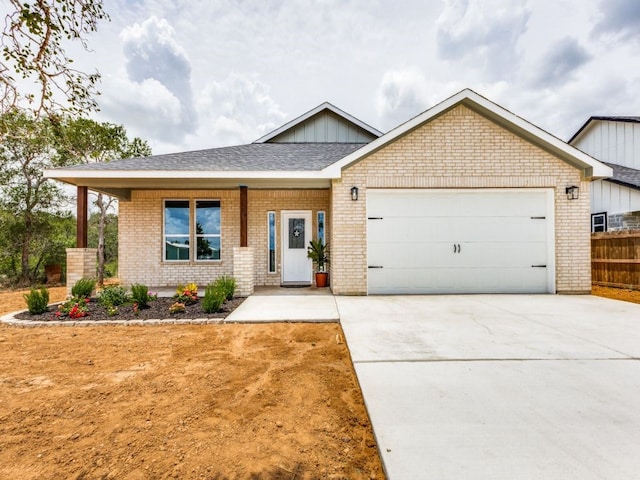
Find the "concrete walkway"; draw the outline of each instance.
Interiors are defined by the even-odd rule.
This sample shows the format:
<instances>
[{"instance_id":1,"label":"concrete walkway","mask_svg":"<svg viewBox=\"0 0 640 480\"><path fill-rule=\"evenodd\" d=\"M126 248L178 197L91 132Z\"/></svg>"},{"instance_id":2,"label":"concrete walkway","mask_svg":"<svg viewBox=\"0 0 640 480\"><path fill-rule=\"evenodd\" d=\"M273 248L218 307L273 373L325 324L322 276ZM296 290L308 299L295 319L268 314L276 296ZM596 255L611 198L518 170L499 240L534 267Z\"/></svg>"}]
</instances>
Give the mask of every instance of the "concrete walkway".
<instances>
[{"instance_id":1,"label":"concrete walkway","mask_svg":"<svg viewBox=\"0 0 640 480\"><path fill-rule=\"evenodd\" d=\"M480 295L476 296L454 296L336 297L342 324L375 433L387 475L392 480L417 479L636 479L640 470L640 305L589 296L502 296Z\"/></svg>"},{"instance_id":2,"label":"concrete walkway","mask_svg":"<svg viewBox=\"0 0 640 480\"><path fill-rule=\"evenodd\" d=\"M255 294L249 297L234 311L225 319L225 323L242 322L337 322L339 318L336 302L329 289L319 289L310 287L302 289L296 288L265 287L257 288Z\"/></svg>"}]
</instances>

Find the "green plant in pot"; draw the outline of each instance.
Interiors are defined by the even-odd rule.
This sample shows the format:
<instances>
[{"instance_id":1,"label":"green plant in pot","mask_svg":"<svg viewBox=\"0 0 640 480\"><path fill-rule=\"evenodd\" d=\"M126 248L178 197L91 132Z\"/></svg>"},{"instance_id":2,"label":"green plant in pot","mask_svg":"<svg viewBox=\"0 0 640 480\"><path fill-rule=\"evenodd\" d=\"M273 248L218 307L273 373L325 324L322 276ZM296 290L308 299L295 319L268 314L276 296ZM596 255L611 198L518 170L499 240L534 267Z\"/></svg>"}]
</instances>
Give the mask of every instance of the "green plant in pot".
<instances>
[{"instance_id":1,"label":"green plant in pot","mask_svg":"<svg viewBox=\"0 0 640 480\"><path fill-rule=\"evenodd\" d=\"M328 274L325 266L329 264L328 252L329 253L328 245L326 245L320 240L311 240L307 249L307 255L317 267L315 275L316 283L316 287L326 287Z\"/></svg>"}]
</instances>

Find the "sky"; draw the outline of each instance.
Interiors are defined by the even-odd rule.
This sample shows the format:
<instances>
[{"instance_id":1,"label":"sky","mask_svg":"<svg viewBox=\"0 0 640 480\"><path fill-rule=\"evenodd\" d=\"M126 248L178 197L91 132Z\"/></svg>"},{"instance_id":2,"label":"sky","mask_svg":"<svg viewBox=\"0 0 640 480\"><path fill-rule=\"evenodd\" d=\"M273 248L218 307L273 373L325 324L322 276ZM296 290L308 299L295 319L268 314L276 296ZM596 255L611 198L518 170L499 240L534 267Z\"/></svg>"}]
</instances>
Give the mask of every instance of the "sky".
<instances>
[{"instance_id":1,"label":"sky","mask_svg":"<svg viewBox=\"0 0 640 480\"><path fill-rule=\"evenodd\" d=\"M100 23L98 32L88 37L90 53L74 47L68 51L82 71L98 70L102 74L97 120L124 125L130 135L147 140L156 154L249 143L327 100L370 126L385 132L467 87L565 141L592 115L640 115L640 0L171 0L105 0L105 7L112 21Z\"/></svg>"}]
</instances>

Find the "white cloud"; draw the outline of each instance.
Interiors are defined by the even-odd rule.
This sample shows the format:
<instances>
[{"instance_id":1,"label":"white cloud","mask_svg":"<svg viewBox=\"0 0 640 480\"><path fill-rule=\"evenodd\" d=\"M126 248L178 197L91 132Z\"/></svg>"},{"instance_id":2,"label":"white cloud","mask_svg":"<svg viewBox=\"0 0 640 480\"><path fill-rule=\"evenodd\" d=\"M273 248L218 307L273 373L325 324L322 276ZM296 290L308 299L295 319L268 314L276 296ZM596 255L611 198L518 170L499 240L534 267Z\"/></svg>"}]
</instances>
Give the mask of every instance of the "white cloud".
<instances>
[{"instance_id":1,"label":"white cloud","mask_svg":"<svg viewBox=\"0 0 640 480\"><path fill-rule=\"evenodd\" d=\"M200 123L198 131L189 139L201 147L220 146L247 143L253 141L284 123L287 116L269 94L268 87L257 81L239 74L231 74L221 81L211 81L198 96L197 108L199 113Z\"/></svg>"},{"instance_id":2,"label":"white cloud","mask_svg":"<svg viewBox=\"0 0 640 480\"><path fill-rule=\"evenodd\" d=\"M565 37L552 45L539 61L538 66L534 74L533 85L537 87L556 86L565 83L575 76L577 70L589 61L593 56L573 38Z\"/></svg>"},{"instance_id":3,"label":"white cloud","mask_svg":"<svg viewBox=\"0 0 640 480\"><path fill-rule=\"evenodd\" d=\"M173 96L179 100L181 109L180 122L174 129L175 135L193 132L197 124L196 111L194 107L191 86L191 65L185 50L176 39L176 33L167 20L152 16L140 24L136 23L124 29L120 35L126 60L125 65L128 77L133 82L139 84L149 80L155 80L164 86Z\"/></svg>"},{"instance_id":4,"label":"white cloud","mask_svg":"<svg viewBox=\"0 0 640 480\"><path fill-rule=\"evenodd\" d=\"M479 70L479 76L488 80L497 80L511 78L518 66L520 53L517 47L519 38L527 30L527 23L531 14L525 0L493 0L489 3L482 0L444 0L445 7L437 21L437 45L440 58L453 61L463 61Z\"/></svg>"}]
</instances>

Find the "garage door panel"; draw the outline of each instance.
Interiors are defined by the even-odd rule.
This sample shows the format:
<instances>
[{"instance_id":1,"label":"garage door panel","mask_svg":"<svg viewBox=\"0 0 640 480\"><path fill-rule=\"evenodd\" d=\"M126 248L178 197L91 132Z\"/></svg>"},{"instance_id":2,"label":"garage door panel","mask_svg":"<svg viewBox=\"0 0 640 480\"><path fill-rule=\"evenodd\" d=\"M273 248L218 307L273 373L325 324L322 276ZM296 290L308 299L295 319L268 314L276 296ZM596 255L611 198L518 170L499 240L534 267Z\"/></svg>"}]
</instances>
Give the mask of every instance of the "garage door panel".
<instances>
[{"instance_id":1,"label":"garage door panel","mask_svg":"<svg viewBox=\"0 0 640 480\"><path fill-rule=\"evenodd\" d=\"M553 195L547 190L476 190L449 191L418 190L402 191L384 191L368 190L367 195L367 216L379 218L367 222L368 266L381 267L368 270L369 293L539 293L552 291L553 247L548 241L553 238Z\"/></svg>"}]
</instances>

